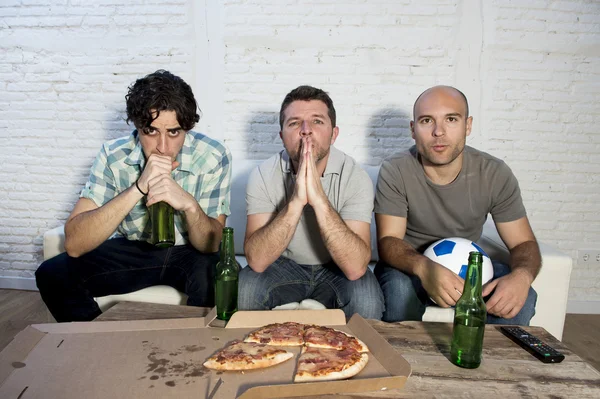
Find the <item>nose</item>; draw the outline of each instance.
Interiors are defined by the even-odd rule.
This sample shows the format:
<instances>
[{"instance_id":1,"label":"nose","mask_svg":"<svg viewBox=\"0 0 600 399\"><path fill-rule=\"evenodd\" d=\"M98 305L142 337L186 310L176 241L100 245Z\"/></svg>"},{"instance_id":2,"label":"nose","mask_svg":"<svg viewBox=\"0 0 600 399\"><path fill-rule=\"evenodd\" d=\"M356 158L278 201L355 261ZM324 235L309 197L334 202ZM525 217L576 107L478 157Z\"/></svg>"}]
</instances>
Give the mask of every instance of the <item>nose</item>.
<instances>
[{"instance_id":1,"label":"nose","mask_svg":"<svg viewBox=\"0 0 600 399\"><path fill-rule=\"evenodd\" d=\"M443 124L441 124L435 123L433 129L433 133L432 131L433 136L437 137L441 136L445 134L445 129L443 128Z\"/></svg>"},{"instance_id":2,"label":"nose","mask_svg":"<svg viewBox=\"0 0 600 399\"><path fill-rule=\"evenodd\" d=\"M302 121L300 132L301 135L307 135L312 133L311 126L311 125L308 121L304 120L306 121Z\"/></svg>"},{"instance_id":3,"label":"nose","mask_svg":"<svg viewBox=\"0 0 600 399\"><path fill-rule=\"evenodd\" d=\"M168 147L168 142L167 135L165 134L159 134L158 140L156 148L158 152L162 155L167 153Z\"/></svg>"}]
</instances>

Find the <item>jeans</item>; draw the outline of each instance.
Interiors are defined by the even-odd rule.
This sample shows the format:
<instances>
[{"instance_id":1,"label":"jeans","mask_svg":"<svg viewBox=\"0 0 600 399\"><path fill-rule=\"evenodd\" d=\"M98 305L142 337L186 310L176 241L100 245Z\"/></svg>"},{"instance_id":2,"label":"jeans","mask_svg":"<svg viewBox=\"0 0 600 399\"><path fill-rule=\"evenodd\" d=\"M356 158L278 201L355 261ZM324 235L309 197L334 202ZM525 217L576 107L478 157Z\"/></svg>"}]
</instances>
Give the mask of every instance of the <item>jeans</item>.
<instances>
[{"instance_id":1,"label":"jeans","mask_svg":"<svg viewBox=\"0 0 600 399\"><path fill-rule=\"evenodd\" d=\"M100 315L101 311L93 298L114 294L124 294L155 285L168 285L189 295L187 304L193 306L214 306L214 277L218 254L204 254L199 252L191 245L176 246L164 249L157 248L145 242L128 240L124 238L114 238L106 241L95 249L77 258L71 257L63 253L42 263L35 273L37 285L43 300L54 317L58 322L81 321L89 321Z\"/></svg>"},{"instance_id":2,"label":"jeans","mask_svg":"<svg viewBox=\"0 0 600 399\"><path fill-rule=\"evenodd\" d=\"M421 321L427 306L436 306L423 287L419 278L415 276L410 276L380 261L376 266L374 272L381 286L386 302L386 308L382 319L387 322L410 320ZM535 314L535 306L537 299L537 294L534 289L530 287L527 299L519 313L511 319L506 319L487 313L487 324L504 324L527 325ZM501 262L493 261L494 279L510 274L510 268ZM488 301L492 294L483 300Z\"/></svg>"},{"instance_id":3,"label":"jeans","mask_svg":"<svg viewBox=\"0 0 600 399\"><path fill-rule=\"evenodd\" d=\"M286 257L280 257L262 273L255 272L248 266L241 271L239 281L238 310L262 310L271 309L276 306L292 302L299 302L305 299L313 299L321 303L328 308L341 308L347 317L351 317L355 313L359 313L363 318L381 319L384 309L384 298L376 278L369 269L360 279L354 281L348 280L341 270L333 263L322 265L300 265Z\"/></svg>"}]
</instances>

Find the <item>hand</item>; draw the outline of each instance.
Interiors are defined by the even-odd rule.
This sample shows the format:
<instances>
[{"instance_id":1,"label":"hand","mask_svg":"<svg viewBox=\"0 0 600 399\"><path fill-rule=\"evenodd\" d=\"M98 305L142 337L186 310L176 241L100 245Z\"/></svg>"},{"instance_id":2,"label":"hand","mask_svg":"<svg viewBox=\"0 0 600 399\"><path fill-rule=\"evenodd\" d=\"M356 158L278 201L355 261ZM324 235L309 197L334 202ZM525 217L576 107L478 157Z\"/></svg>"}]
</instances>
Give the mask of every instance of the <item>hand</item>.
<instances>
[{"instance_id":1,"label":"hand","mask_svg":"<svg viewBox=\"0 0 600 399\"><path fill-rule=\"evenodd\" d=\"M319 174L318 173L312 147L312 139L307 136L305 148L307 148L306 161L306 187L308 203L314 208L321 206L324 204L328 205L329 201L323 189Z\"/></svg>"},{"instance_id":2,"label":"hand","mask_svg":"<svg viewBox=\"0 0 600 399\"><path fill-rule=\"evenodd\" d=\"M197 202L193 196L185 191L182 187L174 181L170 174L162 174L150 180L149 185L149 189L146 204L147 207L162 201L169 203L176 211L187 211L191 210L196 206L198 206Z\"/></svg>"},{"instance_id":3,"label":"hand","mask_svg":"<svg viewBox=\"0 0 600 399\"><path fill-rule=\"evenodd\" d=\"M179 165L179 162L173 161L170 156L165 156L156 154L152 154L148 159L140 177L137 182L140 189L147 193L149 192L150 188L149 181L161 175L166 175L170 176L171 172Z\"/></svg>"},{"instance_id":4,"label":"hand","mask_svg":"<svg viewBox=\"0 0 600 399\"><path fill-rule=\"evenodd\" d=\"M294 192L292 199L297 201L303 206L307 204L308 202L306 186L306 171L308 162L306 160L306 152L307 146L304 139L300 142L302 143L300 153L298 169L297 171Z\"/></svg>"},{"instance_id":5,"label":"hand","mask_svg":"<svg viewBox=\"0 0 600 399\"><path fill-rule=\"evenodd\" d=\"M434 301L441 307L446 308L455 305L462 293L464 286L464 280L447 268L433 261L428 261L428 265L425 265L423 275L419 276L423 287Z\"/></svg>"},{"instance_id":6,"label":"hand","mask_svg":"<svg viewBox=\"0 0 600 399\"><path fill-rule=\"evenodd\" d=\"M489 282L483 286L482 296L486 297L494 290L493 296L486 302L487 312L496 316L504 318L512 318L516 316L522 308L527 298L532 279L526 271L513 270L511 273Z\"/></svg>"}]
</instances>

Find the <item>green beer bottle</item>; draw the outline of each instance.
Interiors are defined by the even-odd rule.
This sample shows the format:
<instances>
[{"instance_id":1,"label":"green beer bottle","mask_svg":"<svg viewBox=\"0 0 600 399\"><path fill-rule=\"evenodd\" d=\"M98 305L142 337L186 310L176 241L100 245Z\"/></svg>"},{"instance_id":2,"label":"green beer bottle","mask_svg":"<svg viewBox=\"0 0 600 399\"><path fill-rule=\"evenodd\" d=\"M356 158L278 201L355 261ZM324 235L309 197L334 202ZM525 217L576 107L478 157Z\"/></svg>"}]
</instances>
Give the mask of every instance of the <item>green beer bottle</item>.
<instances>
[{"instance_id":1,"label":"green beer bottle","mask_svg":"<svg viewBox=\"0 0 600 399\"><path fill-rule=\"evenodd\" d=\"M229 227L223 229L220 253L220 259L216 266L215 289L215 301L217 314L217 318L223 320L229 320L232 315L237 311L238 293L238 279L240 267L235 258L233 228Z\"/></svg>"},{"instance_id":2,"label":"green beer bottle","mask_svg":"<svg viewBox=\"0 0 600 399\"><path fill-rule=\"evenodd\" d=\"M482 355L482 350L486 319L487 315L485 302L482 297L482 254L478 252L469 252L468 268L462 295L456 304L451 349L451 361L456 365L466 368L476 368L480 366Z\"/></svg>"},{"instance_id":3,"label":"green beer bottle","mask_svg":"<svg viewBox=\"0 0 600 399\"><path fill-rule=\"evenodd\" d=\"M167 202L159 202L150 206L150 215L152 226L152 242L156 247L165 248L175 245L174 209Z\"/></svg>"}]
</instances>

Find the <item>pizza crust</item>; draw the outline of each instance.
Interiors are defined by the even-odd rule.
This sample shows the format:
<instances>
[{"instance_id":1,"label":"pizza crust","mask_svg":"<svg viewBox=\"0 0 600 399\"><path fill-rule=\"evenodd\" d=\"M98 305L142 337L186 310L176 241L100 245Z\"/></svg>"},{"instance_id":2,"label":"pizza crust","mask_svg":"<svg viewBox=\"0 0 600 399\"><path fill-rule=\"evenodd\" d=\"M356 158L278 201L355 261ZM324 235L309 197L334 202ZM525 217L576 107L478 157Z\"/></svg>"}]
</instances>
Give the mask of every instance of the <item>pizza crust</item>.
<instances>
[{"instance_id":1,"label":"pizza crust","mask_svg":"<svg viewBox=\"0 0 600 399\"><path fill-rule=\"evenodd\" d=\"M325 332L329 331L333 331L344 335L352 340L356 340L356 345L355 349L359 352L364 353L369 351L368 347L363 341L358 338L343 331L327 327L315 326L307 326L306 330L313 328L319 331ZM342 345L334 346L324 343L325 344L317 343L313 343L306 341L305 337L305 345L310 347L330 349L342 349L346 347L346 345Z\"/></svg>"},{"instance_id":2,"label":"pizza crust","mask_svg":"<svg viewBox=\"0 0 600 399\"><path fill-rule=\"evenodd\" d=\"M311 382L328 381L346 379L354 376L361 372L368 362L368 353L360 353L360 359L347 367L344 366L343 370L339 371L326 372L316 373L311 372L306 366L302 364L304 350L303 353L299 356L297 370L294 380L295 383L304 382ZM338 359L337 362L344 363L343 359ZM328 350L335 351L332 348Z\"/></svg>"}]
</instances>

